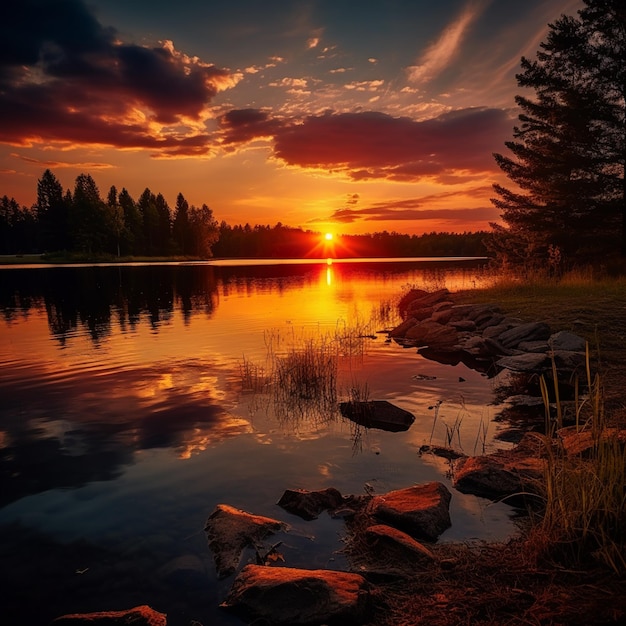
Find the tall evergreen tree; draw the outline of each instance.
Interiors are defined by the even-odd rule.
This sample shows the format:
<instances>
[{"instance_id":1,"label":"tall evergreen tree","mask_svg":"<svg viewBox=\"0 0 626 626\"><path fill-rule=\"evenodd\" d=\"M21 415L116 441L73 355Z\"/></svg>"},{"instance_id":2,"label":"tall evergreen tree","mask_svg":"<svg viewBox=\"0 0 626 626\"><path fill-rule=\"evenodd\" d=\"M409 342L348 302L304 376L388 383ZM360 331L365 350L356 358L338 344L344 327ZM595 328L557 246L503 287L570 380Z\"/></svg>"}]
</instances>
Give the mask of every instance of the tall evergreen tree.
<instances>
[{"instance_id":1,"label":"tall evergreen tree","mask_svg":"<svg viewBox=\"0 0 626 626\"><path fill-rule=\"evenodd\" d=\"M124 238L122 244L122 250L124 254L137 255L143 252L144 246L143 223L141 214L137 205L126 189L122 188L118 198L119 205L122 208L124 221Z\"/></svg>"},{"instance_id":2,"label":"tall evergreen tree","mask_svg":"<svg viewBox=\"0 0 626 626\"><path fill-rule=\"evenodd\" d=\"M39 224L40 238L40 248L44 251L52 251L63 250L69 248L68 231L68 207L63 196L63 189L61 184L50 169L46 169L37 184L37 199L35 210Z\"/></svg>"},{"instance_id":3,"label":"tall evergreen tree","mask_svg":"<svg viewBox=\"0 0 626 626\"><path fill-rule=\"evenodd\" d=\"M159 237L158 233L159 229L159 219L156 204L156 196L151 192L149 188L146 188L139 198L137 205L142 217L143 227L143 237L144 247L141 253L150 256L157 255L157 250Z\"/></svg>"},{"instance_id":4,"label":"tall evergreen tree","mask_svg":"<svg viewBox=\"0 0 626 626\"><path fill-rule=\"evenodd\" d=\"M178 252L183 255L192 254L192 240L189 211L189 205L182 193L178 193L174 214L173 227L173 234L174 242Z\"/></svg>"},{"instance_id":5,"label":"tall evergreen tree","mask_svg":"<svg viewBox=\"0 0 626 626\"><path fill-rule=\"evenodd\" d=\"M111 226L105 204L101 199L97 185L91 175L80 174L76 179L70 214L71 231L75 249L89 254L106 251L106 245L111 233Z\"/></svg>"},{"instance_id":6,"label":"tall evergreen tree","mask_svg":"<svg viewBox=\"0 0 626 626\"><path fill-rule=\"evenodd\" d=\"M518 86L535 90L535 99L517 95L515 100L520 108L519 125L514 127L514 140L505 143L514 156L494 155L498 165L517 187L513 190L494 184L498 197L491 200L501 211L506 227L494 224L494 247L505 261L522 263L567 260L571 262L592 260L611 252L626 251L626 231L624 225L624 157L626 149L624 118L626 27L625 10L620 0L585 0L586 7L579 12L579 17L563 16L549 27L548 36L533 61L522 57L522 72L517 75Z\"/></svg>"}]
</instances>

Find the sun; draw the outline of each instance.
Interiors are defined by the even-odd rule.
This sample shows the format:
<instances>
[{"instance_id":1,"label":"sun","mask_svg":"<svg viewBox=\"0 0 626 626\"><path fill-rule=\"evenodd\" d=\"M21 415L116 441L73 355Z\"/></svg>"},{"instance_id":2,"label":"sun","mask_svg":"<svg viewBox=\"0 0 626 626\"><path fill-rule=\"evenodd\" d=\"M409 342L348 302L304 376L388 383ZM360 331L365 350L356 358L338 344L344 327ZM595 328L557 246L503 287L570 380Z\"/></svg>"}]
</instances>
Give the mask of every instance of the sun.
<instances>
[{"instance_id":1,"label":"sun","mask_svg":"<svg viewBox=\"0 0 626 626\"><path fill-rule=\"evenodd\" d=\"M326 233L324 237L326 241L330 241L329 242L333 240L333 234L331 233Z\"/></svg>"}]
</instances>

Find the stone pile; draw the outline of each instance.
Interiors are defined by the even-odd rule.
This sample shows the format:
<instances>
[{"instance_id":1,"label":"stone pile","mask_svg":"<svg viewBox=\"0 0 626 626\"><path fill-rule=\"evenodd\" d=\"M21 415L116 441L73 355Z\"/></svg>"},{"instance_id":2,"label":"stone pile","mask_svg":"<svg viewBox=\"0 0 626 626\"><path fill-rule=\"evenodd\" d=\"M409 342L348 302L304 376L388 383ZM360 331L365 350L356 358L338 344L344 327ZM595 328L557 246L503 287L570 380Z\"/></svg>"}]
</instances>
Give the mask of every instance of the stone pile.
<instances>
[{"instance_id":1,"label":"stone pile","mask_svg":"<svg viewBox=\"0 0 626 626\"><path fill-rule=\"evenodd\" d=\"M553 333L546 322L525 323L518 319L506 316L496 304L470 304L456 305L447 289L428 292L418 289L411 289L402 299L398 307L404 320L389 332L390 338L405 346L418 348L419 352L431 359L471 363L476 369L499 371L503 369L527 373L542 373L551 370L553 360L559 372L584 371L586 360L586 343L584 339L567 331Z\"/></svg>"}]
</instances>

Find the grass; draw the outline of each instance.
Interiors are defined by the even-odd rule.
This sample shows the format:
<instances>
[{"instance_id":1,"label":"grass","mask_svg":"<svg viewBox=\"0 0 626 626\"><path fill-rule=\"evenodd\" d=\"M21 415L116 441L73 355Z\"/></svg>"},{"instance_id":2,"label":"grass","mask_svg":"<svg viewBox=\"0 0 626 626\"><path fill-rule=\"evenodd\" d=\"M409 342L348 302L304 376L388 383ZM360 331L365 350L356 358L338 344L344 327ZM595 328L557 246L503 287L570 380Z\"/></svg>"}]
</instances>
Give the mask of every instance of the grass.
<instances>
[{"instance_id":1,"label":"grass","mask_svg":"<svg viewBox=\"0 0 626 626\"><path fill-rule=\"evenodd\" d=\"M543 507L539 516L535 517L529 533L528 545L539 557L552 559L570 566L580 567L592 559L610 568L618 575L626 575L626 438L607 425L601 380L597 374L593 378L587 349L586 388L587 395L581 397L577 391L575 401L575 424L569 431L580 445L575 449L560 443L559 430L563 425L563 412L558 394L558 374L553 362L553 382L555 397L553 417L546 381L542 378L542 389L547 421L545 435L537 435L544 443L546 468L537 492L542 496Z\"/></svg>"}]
</instances>

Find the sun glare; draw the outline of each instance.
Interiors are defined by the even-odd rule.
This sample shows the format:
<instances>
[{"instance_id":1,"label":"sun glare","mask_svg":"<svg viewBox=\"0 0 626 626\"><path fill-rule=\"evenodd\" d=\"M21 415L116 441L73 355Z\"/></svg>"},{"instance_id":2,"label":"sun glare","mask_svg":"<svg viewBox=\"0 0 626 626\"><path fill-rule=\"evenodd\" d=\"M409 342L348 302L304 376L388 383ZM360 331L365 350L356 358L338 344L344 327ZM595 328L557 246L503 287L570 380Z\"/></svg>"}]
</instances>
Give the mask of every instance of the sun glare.
<instances>
[{"instance_id":1,"label":"sun glare","mask_svg":"<svg viewBox=\"0 0 626 626\"><path fill-rule=\"evenodd\" d=\"M331 233L326 233L325 236L325 240L328 241L332 241L333 239L333 234Z\"/></svg>"}]
</instances>

